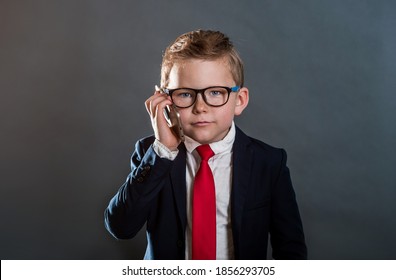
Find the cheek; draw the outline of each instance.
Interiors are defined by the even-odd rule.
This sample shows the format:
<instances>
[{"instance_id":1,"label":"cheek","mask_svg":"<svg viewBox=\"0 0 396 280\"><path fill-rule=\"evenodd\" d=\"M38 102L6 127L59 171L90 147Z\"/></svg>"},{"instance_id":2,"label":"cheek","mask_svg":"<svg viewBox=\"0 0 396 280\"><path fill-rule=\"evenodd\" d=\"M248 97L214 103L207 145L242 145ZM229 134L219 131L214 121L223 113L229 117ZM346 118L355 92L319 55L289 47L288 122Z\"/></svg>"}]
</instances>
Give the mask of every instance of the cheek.
<instances>
[{"instance_id":1,"label":"cheek","mask_svg":"<svg viewBox=\"0 0 396 280\"><path fill-rule=\"evenodd\" d=\"M225 108L222 110L221 111L219 110L216 115L216 118L219 124L221 124L221 126L229 126L232 121L233 121L235 113L234 106L230 106L226 108Z\"/></svg>"},{"instance_id":2,"label":"cheek","mask_svg":"<svg viewBox=\"0 0 396 280\"><path fill-rule=\"evenodd\" d=\"M188 108L184 109L178 109L178 111L180 115L181 122L182 124L186 123L189 118L189 117L191 113L191 112L188 111Z\"/></svg>"},{"instance_id":3,"label":"cheek","mask_svg":"<svg viewBox=\"0 0 396 280\"><path fill-rule=\"evenodd\" d=\"M234 117L237 113L238 112L238 108L237 104L238 100L232 99L231 101L231 98L227 104L226 104L227 106L224 111L223 114L225 118L234 118Z\"/></svg>"}]
</instances>

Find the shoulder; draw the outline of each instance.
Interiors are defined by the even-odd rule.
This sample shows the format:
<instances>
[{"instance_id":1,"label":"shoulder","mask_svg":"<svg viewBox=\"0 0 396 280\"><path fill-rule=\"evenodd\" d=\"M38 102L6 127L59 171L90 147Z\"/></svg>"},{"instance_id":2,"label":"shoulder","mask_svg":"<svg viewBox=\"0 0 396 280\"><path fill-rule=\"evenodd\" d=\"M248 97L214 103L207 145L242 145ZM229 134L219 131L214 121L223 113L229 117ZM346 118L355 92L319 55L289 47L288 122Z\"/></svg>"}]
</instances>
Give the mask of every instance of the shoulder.
<instances>
[{"instance_id":1,"label":"shoulder","mask_svg":"<svg viewBox=\"0 0 396 280\"><path fill-rule=\"evenodd\" d=\"M145 151L150 148L150 146L154 143L155 139L156 138L152 135L145 137L138 140L135 145L135 150L140 150Z\"/></svg>"},{"instance_id":2,"label":"shoulder","mask_svg":"<svg viewBox=\"0 0 396 280\"><path fill-rule=\"evenodd\" d=\"M287 155L285 150L282 148L275 147L255 138L251 137L247 135L240 129L237 126L236 129L235 148L240 151L244 147L253 154L255 159L262 160L268 162L277 163L277 164L286 162Z\"/></svg>"},{"instance_id":3,"label":"shoulder","mask_svg":"<svg viewBox=\"0 0 396 280\"><path fill-rule=\"evenodd\" d=\"M155 141L155 137L152 135L140 139L135 142L134 150L132 152L132 158L142 159L144 156L148 151L154 142Z\"/></svg>"}]
</instances>

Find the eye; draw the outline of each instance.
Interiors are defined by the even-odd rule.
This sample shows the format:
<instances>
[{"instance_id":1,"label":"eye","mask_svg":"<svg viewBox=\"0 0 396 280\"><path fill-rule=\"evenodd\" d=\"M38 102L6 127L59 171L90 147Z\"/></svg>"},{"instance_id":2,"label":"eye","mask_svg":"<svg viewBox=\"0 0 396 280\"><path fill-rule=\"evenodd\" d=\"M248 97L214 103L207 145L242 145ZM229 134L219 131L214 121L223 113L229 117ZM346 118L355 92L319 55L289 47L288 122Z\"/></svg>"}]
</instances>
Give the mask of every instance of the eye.
<instances>
[{"instance_id":1,"label":"eye","mask_svg":"<svg viewBox=\"0 0 396 280\"><path fill-rule=\"evenodd\" d=\"M192 98L194 96L194 92L193 92L189 90L183 89L178 89L180 90L176 90L173 95L174 97L182 99Z\"/></svg>"},{"instance_id":2,"label":"eye","mask_svg":"<svg viewBox=\"0 0 396 280\"><path fill-rule=\"evenodd\" d=\"M181 92L177 94L177 97L180 98L190 98L191 97L191 93L187 92Z\"/></svg>"},{"instance_id":3,"label":"eye","mask_svg":"<svg viewBox=\"0 0 396 280\"><path fill-rule=\"evenodd\" d=\"M211 96L217 96L222 95L222 92L217 90L211 90L210 93Z\"/></svg>"},{"instance_id":4,"label":"eye","mask_svg":"<svg viewBox=\"0 0 396 280\"><path fill-rule=\"evenodd\" d=\"M227 90L223 88L210 88L206 94L209 97L219 97L223 96L227 94Z\"/></svg>"}]
</instances>

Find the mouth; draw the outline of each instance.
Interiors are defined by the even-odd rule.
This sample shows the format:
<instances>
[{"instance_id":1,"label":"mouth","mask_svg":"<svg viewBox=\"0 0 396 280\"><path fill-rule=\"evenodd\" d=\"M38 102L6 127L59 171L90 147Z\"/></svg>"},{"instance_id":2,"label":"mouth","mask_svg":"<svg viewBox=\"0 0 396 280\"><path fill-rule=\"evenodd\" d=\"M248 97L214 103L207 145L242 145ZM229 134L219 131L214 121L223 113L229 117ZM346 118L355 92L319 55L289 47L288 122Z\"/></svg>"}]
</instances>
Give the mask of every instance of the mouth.
<instances>
[{"instance_id":1,"label":"mouth","mask_svg":"<svg viewBox=\"0 0 396 280\"><path fill-rule=\"evenodd\" d=\"M211 122L207 121L196 121L198 122L193 122L192 125L198 127L203 127L211 124Z\"/></svg>"}]
</instances>

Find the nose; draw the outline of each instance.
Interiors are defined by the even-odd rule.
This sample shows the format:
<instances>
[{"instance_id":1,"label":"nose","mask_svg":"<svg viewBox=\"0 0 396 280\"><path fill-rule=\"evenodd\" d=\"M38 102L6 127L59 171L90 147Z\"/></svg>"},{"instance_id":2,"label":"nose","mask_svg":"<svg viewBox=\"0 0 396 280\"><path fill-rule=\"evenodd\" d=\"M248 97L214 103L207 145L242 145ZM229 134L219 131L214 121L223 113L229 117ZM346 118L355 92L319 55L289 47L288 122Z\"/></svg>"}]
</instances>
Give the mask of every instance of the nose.
<instances>
[{"instance_id":1,"label":"nose","mask_svg":"<svg viewBox=\"0 0 396 280\"><path fill-rule=\"evenodd\" d=\"M208 106L204 100L202 93L198 93L196 97L196 100L193 106L193 112L196 113L206 112Z\"/></svg>"}]
</instances>

